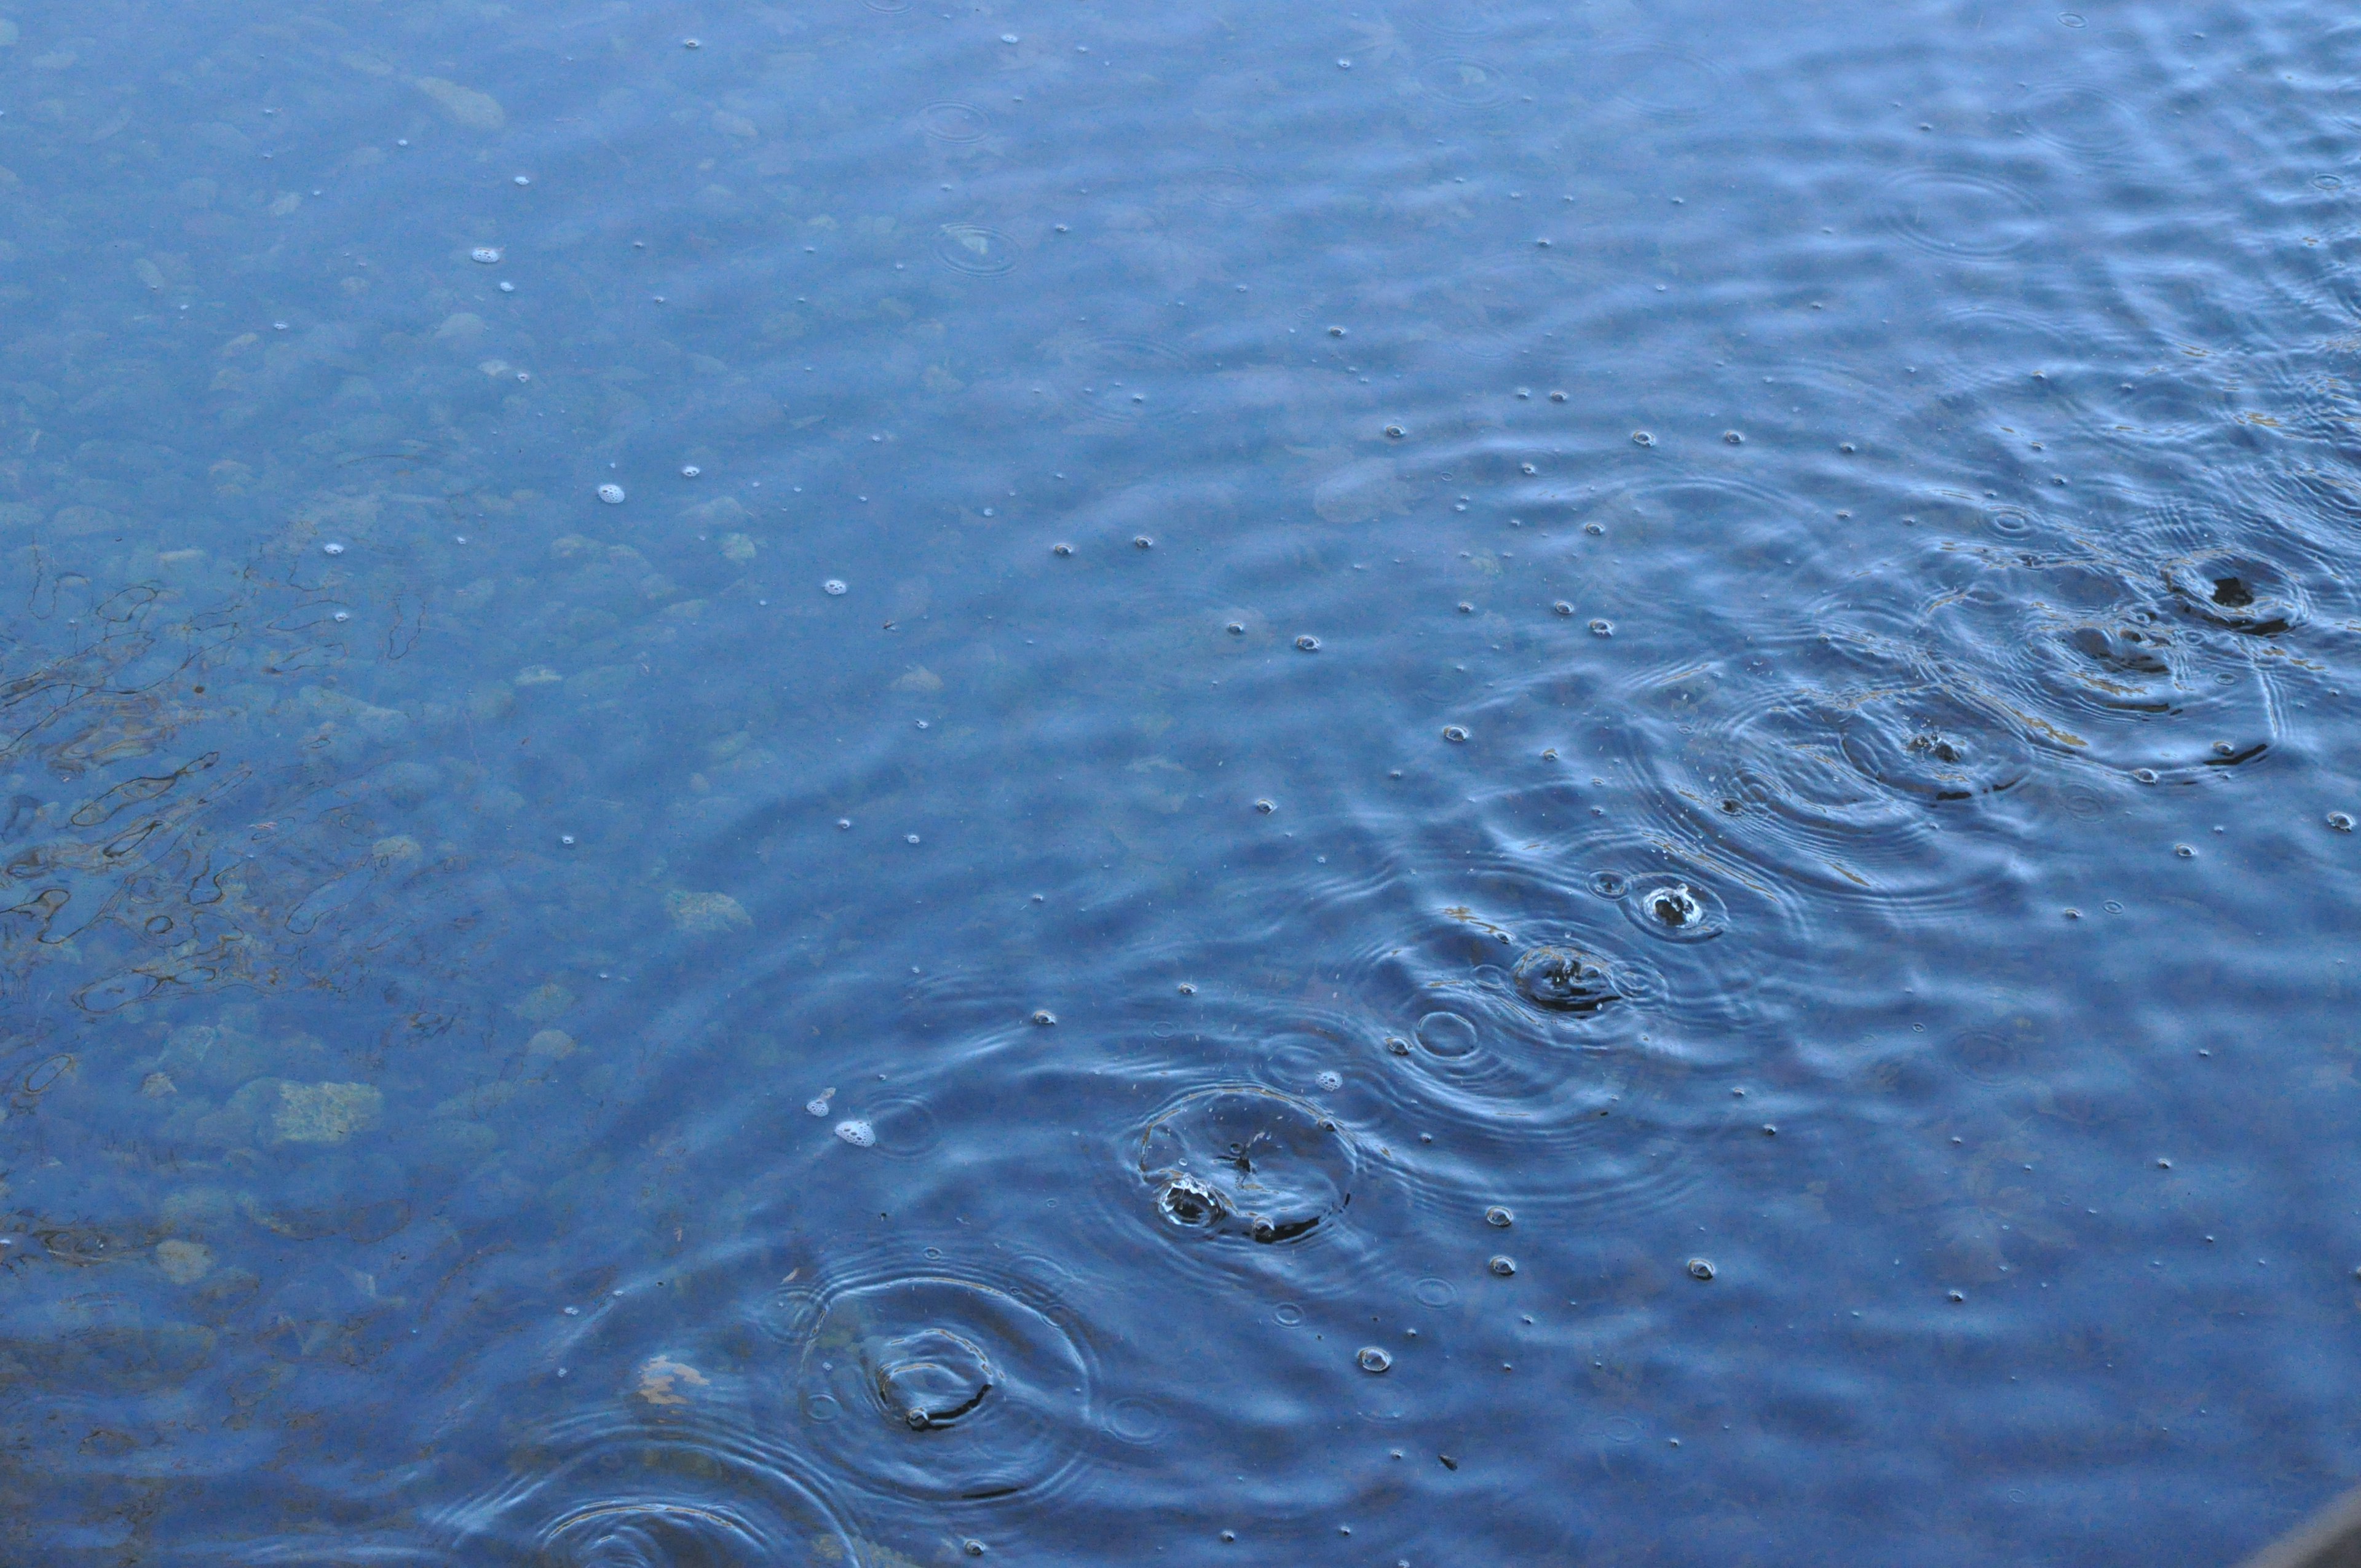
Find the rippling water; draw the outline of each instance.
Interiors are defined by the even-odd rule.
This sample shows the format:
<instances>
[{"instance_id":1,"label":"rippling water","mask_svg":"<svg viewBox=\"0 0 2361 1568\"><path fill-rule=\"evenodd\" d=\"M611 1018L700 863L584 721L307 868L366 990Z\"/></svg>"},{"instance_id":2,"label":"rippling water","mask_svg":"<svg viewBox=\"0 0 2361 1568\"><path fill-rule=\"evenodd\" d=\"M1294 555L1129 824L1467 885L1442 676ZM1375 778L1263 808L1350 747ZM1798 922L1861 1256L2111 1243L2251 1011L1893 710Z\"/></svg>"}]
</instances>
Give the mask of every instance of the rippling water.
<instances>
[{"instance_id":1,"label":"rippling water","mask_svg":"<svg viewBox=\"0 0 2361 1568\"><path fill-rule=\"evenodd\" d=\"M0 17L0 1552L21 1563L715 1565L1021 1563L2206 1562L2235 1558L2361 1473L2355 952L2361 672L2361 29L2334 5L1700 7L1423 0L1376 11L867 2L232 7L98 0Z\"/></svg>"}]
</instances>

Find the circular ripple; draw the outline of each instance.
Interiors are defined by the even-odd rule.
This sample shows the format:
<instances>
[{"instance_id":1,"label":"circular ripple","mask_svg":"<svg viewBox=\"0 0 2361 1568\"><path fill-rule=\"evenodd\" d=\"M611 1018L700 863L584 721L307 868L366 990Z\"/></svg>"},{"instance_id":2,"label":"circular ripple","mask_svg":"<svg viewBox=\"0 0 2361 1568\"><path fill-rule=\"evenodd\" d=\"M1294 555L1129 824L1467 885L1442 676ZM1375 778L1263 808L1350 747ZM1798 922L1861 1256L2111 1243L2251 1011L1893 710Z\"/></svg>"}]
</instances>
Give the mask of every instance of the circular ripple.
<instances>
[{"instance_id":1,"label":"circular ripple","mask_svg":"<svg viewBox=\"0 0 2361 1568\"><path fill-rule=\"evenodd\" d=\"M1091 1411L1092 1365L1057 1299L1029 1282L995 1280L947 1269L943 1272L856 1279L809 1290L785 1289L773 1299L765 1326L798 1354L785 1379L789 1419L831 1423L818 1458L855 1485L888 1498L984 1501L1038 1492L1066 1470L1095 1420Z\"/></svg>"},{"instance_id":2,"label":"circular ripple","mask_svg":"<svg viewBox=\"0 0 2361 1568\"><path fill-rule=\"evenodd\" d=\"M1675 49L1655 46L1644 46L1610 52L1602 57L1614 95L1653 116L1666 119L1692 119L1712 113L1725 102L1730 84L1727 73L1716 63Z\"/></svg>"},{"instance_id":3,"label":"circular ripple","mask_svg":"<svg viewBox=\"0 0 2361 1568\"><path fill-rule=\"evenodd\" d=\"M1298 1243L1342 1217L1351 1201L1356 1160L1353 1146L1329 1115L1307 1102L1257 1088L1207 1090L1186 1097L1152 1121L1142 1137L1137 1168L1161 1222L1175 1234L1225 1244L1238 1242L1266 1246Z\"/></svg>"},{"instance_id":4,"label":"circular ripple","mask_svg":"<svg viewBox=\"0 0 2361 1568\"><path fill-rule=\"evenodd\" d=\"M2178 606L2186 613L2213 625L2253 635L2270 635L2290 630L2305 618L2301 589L2276 564L2247 551L2224 548L2198 552L2166 563L2162 573Z\"/></svg>"},{"instance_id":5,"label":"circular ripple","mask_svg":"<svg viewBox=\"0 0 2361 1568\"><path fill-rule=\"evenodd\" d=\"M974 106L956 102L945 102L928 105L920 111L917 117L920 127L930 137L950 143L969 143L982 139L989 130L989 119L983 112Z\"/></svg>"},{"instance_id":6,"label":"circular ripple","mask_svg":"<svg viewBox=\"0 0 2361 1568\"><path fill-rule=\"evenodd\" d=\"M1727 909L1719 894L1701 879L1657 872L1634 879L1620 905L1632 925L1657 939L1685 943L1708 941L1722 935L1730 928Z\"/></svg>"},{"instance_id":7,"label":"circular ripple","mask_svg":"<svg viewBox=\"0 0 2361 1568\"><path fill-rule=\"evenodd\" d=\"M1417 80L1422 92L1441 101L1463 107L1491 106L1506 101L1513 92L1506 73L1489 63L1463 57L1446 57L1431 61L1417 71Z\"/></svg>"},{"instance_id":8,"label":"circular ripple","mask_svg":"<svg viewBox=\"0 0 2361 1568\"><path fill-rule=\"evenodd\" d=\"M1159 422L1177 417L1184 410L1190 390L1189 365L1181 354L1158 342L1127 338L1105 338L1061 345L1060 396L1075 412L1087 418L1126 424Z\"/></svg>"},{"instance_id":9,"label":"circular ripple","mask_svg":"<svg viewBox=\"0 0 2361 1568\"><path fill-rule=\"evenodd\" d=\"M1949 691L1932 686L1896 693L1867 694L1852 705L1839 741L1844 756L1863 776L1892 791L1929 802L1965 800L2003 792L2023 783L2032 769L2032 751L2026 740L1993 714Z\"/></svg>"},{"instance_id":10,"label":"circular ripple","mask_svg":"<svg viewBox=\"0 0 2361 1568\"><path fill-rule=\"evenodd\" d=\"M741 1433L686 1433L605 1415L579 1419L547 1441L516 1447L535 1467L453 1517L464 1562L527 1562L538 1568L638 1568L641 1564L693 1565L697 1568L765 1568L784 1563L858 1561L856 1542L818 1495L778 1465L762 1446Z\"/></svg>"},{"instance_id":11,"label":"circular ripple","mask_svg":"<svg viewBox=\"0 0 2361 1568\"><path fill-rule=\"evenodd\" d=\"M2121 100L2093 87L2060 82L2037 89L2016 115L2021 127L2036 138L2070 153L2095 158L2119 153L2130 145L2138 133L2135 115Z\"/></svg>"},{"instance_id":12,"label":"circular ripple","mask_svg":"<svg viewBox=\"0 0 2361 1568\"><path fill-rule=\"evenodd\" d=\"M1959 551L1942 564L1956 586L1935 598L1922 616L1921 633L1933 663L1977 694L1977 707L2013 718L2027 740L2055 752L2118 770L2180 774L2242 762L2262 754L2277 736L2274 698L2245 637L2174 612L2171 595L2155 591L2156 579L2097 556L2044 557ZM2203 580L2207 605L2222 614L2230 608L2212 603L2212 579ZM2192 591L2201 589L2195 566L2184 574Z\"/></svg>"},{"instance_id":13,"label":"circular ripple","mask_svg":"<svg viewBox=\"0 0 2361 1568\"><path fill-rule=\"evenodd\" d=\"M1257 205L1262 198L1259 182L1244 171L1233 169L1213 169L1201 171L1188 181L1188 190L1197 202L1219 210L1242 211Z\"/></svg>"},{"instance_id":14,"label":"circular ripple","mask_svg":"<svg viewBox=\"0 0 2361 1568\"><path fill-rule=\"evenodd\" d=\"M973 276L997 276L1010 271L1016 262L1015 247L1006 236L996 230L974 225L954 224L939 226L931 248L938 260L955 270Z\"/></svg>"},{"instance_id":15,"label":"circular ripple","mask_svg":"<svg viewBox=\"0 0 2361 1568\"><path fill-rule=\"evenodd\" d=\"M1510 972L1517 990L1529 1003L1550 1011L1589 1016L1626 999L1609 959L1576 948L1544 945L1529 949L1519 957Z\"/></svg>"},{"instance_id":16,"label":"circular ripple","mask_svg":"<svg viewBox=\"0 0 2361 1568\"><path fill-rule=\"evenodd\" d=\"M1928 170L1907 172L1888 182L1882 203L1888 225L1906 242L1938 256L1993 259L2019 249L2040 231L2039 207L2027 193L1998 180L1963 171Z\"/></svg>"}]
</instances>

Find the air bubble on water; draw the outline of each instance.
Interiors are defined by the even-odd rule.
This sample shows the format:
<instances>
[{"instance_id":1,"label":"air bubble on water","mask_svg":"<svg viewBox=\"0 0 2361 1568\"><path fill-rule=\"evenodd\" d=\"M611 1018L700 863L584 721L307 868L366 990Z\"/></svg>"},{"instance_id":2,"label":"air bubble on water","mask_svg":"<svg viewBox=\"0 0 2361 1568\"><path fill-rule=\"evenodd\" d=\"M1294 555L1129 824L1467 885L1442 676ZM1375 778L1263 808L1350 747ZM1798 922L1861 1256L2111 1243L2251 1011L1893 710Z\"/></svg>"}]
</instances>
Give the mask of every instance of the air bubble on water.
<instances>
[{"instance_id":1,"label":"air bubble on water","mask_svg":"<svg viewBox=\"0 0 2361 1568\"><path fill-rule=\"evenodd\" d=\"M340 624L350 621L351 616L349 611L340 609L333 613L332 620L335 622Z\"/></svg>"},{"instance_id":2,"label":"air bubble on water","mask_svg":"<svg viewBox=\"0 0 2361 1568\"><path fill-rule=\"evenodd\" d=\"M703 470L697 465L685 465L679 471L682 477L693 479L701 476Z\"/></svg>"},{"instance_id":3,"label":"air bubble on water","mask_svg":"<svg viewBox=\"0 0 2361 1568\"><path fill-rule=\"evenodd\" d=\"M1734 445L1742 444L1745 439L1741 433L1735 430L1726 430L1721 436L1725 443Z\"/></svg>"},{"instance_id":4,"label":"air bubble on water","mask_svg":"<svg viewBox=\"0 0 2361 1568\"><path fill-rule=\"evenodd\" d=\"M531 178L523 174L519 174L513 177L513 183L520 187L529 186L532 182Z\"/></svg>"},{"instance_id":5,"label":"air bubble on water","mask_svg":"<svg viewBox=\"0 0 2361 1568\"><path fill-rule=\"evenodd\" d=\"M2146 784L2158 783L2160 775L2153 769L2143 767L2133 770L2131 776L2137 782Z\"/></svg>"},{"instance_id":6,"label":"air bubble on water","mask_svg":"<svg viewBox=\"0 0 2361 1568\"><path fill-rule=\"evenodd\" d=\"M701 48L701 40L695 38L686 38L682 40L682 47L686 49L694 50Z\"/></svg>"},{"instance_id":7,"label":"air bubble on water","mask_svg":"<svg viewBox=\"0 0 2361 1568\"><path fill-rule=\"evenodd\" d=\"M505 293L511 293L515 291L515 286L512 282L503 280L498 285L499 291ZM520 379L523 378L523 374L520 372Z\"/></svg>"},{"instance_id":8,"label":"air bubble on water","mask_svg":"<svg viewBox=\"0 0 2361 1568\"><path fill-rule=\"evenodd\" d=\"M1332 325L1327 328L1328 336L1341 338L1346 335L1346 329L1340 325Z\"/></svg>"},{"instance_id":9,"label":"air bubble on water","mask_svg":"<svg viewBox=\"0 0 2361 1568\"><path fill-rule=\"evenodd\" d=\"M831 1099L837 1090L832 1086L826 1089L806 1103L805 1110L815 1118L824 1118L829 1113Z\"/></svg>"},{"instance_id":10,"label":"air bubble on water","mask_svg":"<svg viewBox=\"0 0 2361 1568\"><path fill-rule=\"evenodd\" d=\"M1001 41L1005 44L1015 44L1020 41L1019 35L1013 32L1001 34Z\"/></svg>"},{"instance_id":11,"label":"air bubble on water","mask_svg":"<svg viewBox=\"0 0 2361 1568\"><path fill-rule=\"evenodd\" d=\"M1047 1009L1035 1010L1031 1016L1031 1022L1038 1026L1053 1026L1058 1021L1056 1015Z\"/></svg>"},{"instance_id":12,"label":"air bubble on water","mask_svg":"<svg viewBox=\"0 0 2361 1568\"><path fill-rule=\"evenodd\" d=\"M478 263L487 265L495 265L502 260L504 253L500 247L479 247L471 251L471 259Z\"/></svg>"},{"instance_id":13,"label":"air bubble on water","mask_svg":"<svg viewBox=\"0 0 2361 1568\"><path fill-rule=\"evenodd\" d=\"M1510 1277L1516 1274L1518 1266L1512 1257L1505 1254L1493 1255L1488 1262L1488 1270L1496 1277Z\"/></svg>"},{"instance_id":14,"label":"air bubble on water","mask_svg":"<svg viewBox=\"0 0 2361 1568\"><path fill-rule=\"evenodd\" d=\"M1704 1282L1712 1280L1717 1275L1716 1266L1708 1259L1701 1257L1693 1257L1686 1264L1686 1270L1692 1278Z\"/></svg>"},{"instance_id":15,"label":"air bubble on water","mask_svg":"<svg viewBox=\"0 0 2361 1568\"><path fill-rule=\"evenodd\" d=\"M1246 624L1235 620L1226 623L1225 630L1229 634L1235 636L1243 636L1246 630Z\"/></svg>"},{"instance_id":16,"label":"air bubble on water","mask_svg":"<svg viewBox=\"0 0 2361 1568\"><path fill-rule=\"evenodd\" d=\"M876 1141L876 1134L871 1124L864 1120L854 1118L839 1122L833 1129L836 1136L851 1146L862 1148L873 1146Z\"/></svg>"},{"instance_id":17,"label":"air bubble on water","mask_svg":"<svg viewBox=\"0 0 2361 1568\"><path fill-rule=\"evenodd\" d=\"M1485 1219L1487 1223L1497 1228L1508 1228L1513 1224L1513 1216L1510 1211L1504 1207L1496 1205L1488 1208L1485 1212Z\"/></svg>"},{"instance_id":18,"label":"air bubble on water","mask_svg":"<svg viewBox=\"0 0 2361 1568\"><path fill-rule=\"evenodd\" d=\"M840 579L830 578L824 581L822 587L824 592L832 597L840 597L848 591L847 585Z\"/></svg>"},{"instance_id":19,"label":"air bubble on water","mask_svg":"<svg viewBox=\"0 0 2361 1568\"><path fill-rule=\"evenodd\" d=\"M1611 637L1613 633L1613 627L1611 622L1602 618L1592 620L1588 624L1588 629L1594 635L1601 637Z\"/></svg>"},{"instance_id":20,"label":"air bubble on water","mask_svg":"<svg viewBox=\"0 0 2361 1568\"><path fill-rule=\"evenodd\" d=\"M622 504L626 498L626 492L620 485L609 482L598 486L596 492L598 499L604 503L613 505Z\"/></svg>"},{"instance_id":21,"label":"air bubble on water","mask_svg":"<svg viewBox=\"0 0 2361 1568\"><path fill-rule=\"evenodd\" d=\"M1553 607L1554 613L1564 617L1571 617L1575 612L1575 607L1566 601L1559 600L1554 603Z\"/></svg>"},{"instance_id":22,"label":"air bubble on water","mask_svg":"<svg viewBox=\"0 0 2361 1568\"><path fill-rule=\"evenodd\" d=\"M1444 727L1441 732L1444 739L1448 742L1460 743L1466 741L1470 733L1463 727L1456 725L1448 725Z\"/></svg>"},{"instance_id":23,"label":"air bubble on water","mask_svg":"<svg viewBox=\"0 0 2361 1568\"><path fill-rule=\"evenodd\" d=\"M1275 802L1267 798L1258 798L1254 803L1254 808L1257 813L1268 815L1276 811Z\"/></svg>"},{"instance_id":24,"label":"air bubble on water","mask_svg":"<svg viewBox=\"0 0 2361 1568\"><path fill-rule=\"evenodd\" d=\"M1388 438L1397 440L1406 438L1407 429L1400 423L1389 423L1384 427L1383 433Z\"/></svg>"},{"instance_id":25,"label":"air bubble on water","mask_svg":"<svg viewBox=\"0 0 2361 1568\"><path fill-rule=\"evenodd\" d=\"M1584 533L1594 536L1603 536L1606 531L1603 525L1595 521L1585 523L1584 528Z\"/></svg>"},{"instance_id":26,"label":"air bubble on water","mask_svg":"<svg viewBox=\"0 0 2361 1568\"><path fill-rule=\"evenodd\" d=\"M1073 549L1071 544L1061 543L1053 544L1052 549L1053 554L1061 557L1068 557L1073 555Z\"/></svg>"},{"instance_id":27,"label":"air bubble on water","mask_svg":"<svg viewBox=\"0 0 2361 1568\"><path fill-rule=\"evenodd\" d=\"M1294 645L1299 651L1309 652L1318 652L1322 645L1321 641L1315 636L1306 633L1295 637Z\"/></svg>"},{"instance_id":28,"label":"air bubble on water","mask_svg":"<svg viewBox=\"0 0 2361 1568\"><path fill-rule=\"evenodd\" d=\"M1364 1371L1374 1375L1387 1372L1392 1365L1392 1358L1389 1353L1378 1346L1364 1346L1356 1353L1356 1365Z\"/></svg>"},{"instance_id":29,"label":"air bubble on water","mask_svg":"<svg viewBox=\"0 0 2361 1568\"><path fill-rule=\"evenodd\" d=\"M1458 613L1470 614L1474 613L1476 608L1470 601L1460 601L1456 606Z\"/></svg>"},{"instance_id":30,"label":"air bubble on water","mask_svg":"<svg viewBox=\"0 0 2361 1568\"><path fill-rule=\"evenodd\" d=\"M1549 395L1551 400L1554 402L1563 403L1568 400L1568 394L1563 389L1553 389Z\"/></svg>"},{"instance_id":31,"label":"air bubble on water","mask_svg":"<svg viewBox=\"0 0 2361 1568\"><path fill-rule=\"evenodd\" d=\"M1342 1088L1344 1080L1341 1074L1333 1070L1323 1070L1316 1075L1314 1082L1321 1090L1333 1092Z\"/></svg>"},{"instance_id":32,"label":"air bubble on water","mask_svg":"<svg viewBox=\"0 0 2361 1568\"><path fill-rule=\"evenodd\" d=\"M1148 535L1138 535L1134 538L1133 543L1136 548L1145 551L1153 548L1153 540Z\"/></svg>"},{"instance_id":33,"label":"air bubble on water","mask_svg":"<svg viewBox=\"0 0 2361 1568\"><path fill-rule=\"evenodd\" d=\"M2336 831L2349 833L2355 831L2356 819L2352 814L2340 810L2328 812L2324 819L2327 826Z\"/></svg>"},{"instance_id":34,"label":"air bubble on water","mask_svg":"<svg viewBox=\"0 0 2361 1568\"><path fill-rule=\"evenodd\" d=\"M2186 859L2194 858L2196 851L2193 847L2186 844L2175 844L2174 849L2174 854L2179 858Z\"/></svg>"},{"instance_id":35,"label":"air bubble on water","mask_svg":"<svg viewBox=\"0 0 2361 1568\"><path fill-rule=\"evenodd\" d=\"M840 830L849 830L853 825L851 820L848 817L840 817L836 822L836 827Z\"/></svg>"},{"instance_id":36,"label":"air bubble on water","mask_svg":"<svg viewBox=\"0 0 2361 1568\"><path fill-rule=\"evenodd\" d=\"M1631 438L1634 444L1642 447L1652 447L1656 442L1652 433L1642 430L1633 432Z\"/></svg>"},{"instance_id":37,"label":"air bubble on water","mask_svg":"<svg viewBox=\"0 0 2361 1568\"><path fill-rule=\"evenodd\" d=\"M340 555L346 552L346 547L343 543L331 542L323 544L322 549L324 554L333 556Z\"/></svg>"}]
</instances>

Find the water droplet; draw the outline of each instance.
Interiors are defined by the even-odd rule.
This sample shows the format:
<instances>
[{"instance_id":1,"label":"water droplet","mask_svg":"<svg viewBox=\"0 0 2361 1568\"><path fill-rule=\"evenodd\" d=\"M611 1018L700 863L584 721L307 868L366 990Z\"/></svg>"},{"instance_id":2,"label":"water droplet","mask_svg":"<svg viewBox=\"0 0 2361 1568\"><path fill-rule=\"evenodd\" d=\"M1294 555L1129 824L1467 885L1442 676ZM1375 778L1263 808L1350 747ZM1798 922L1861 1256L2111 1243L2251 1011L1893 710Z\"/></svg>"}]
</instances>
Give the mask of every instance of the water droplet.
<instances>
[{"instance_id":1,"label":"water droplet","mask_svg":"<svg viewBox=\"0 0 2361 1568\"><path fill-rule=\"evenodd\" d=\"M1306 633L1297 636L1294 640L1294 645L1300 652L1318 652L1322 645L1321 641L1315 636Z\"/></svg>"},{"instance_id":2,"label":"water droplet","mask_svg":"<svg viewBox=\"0 0 2361 1568\"><path fill-rule=\"evenodd\" d=\"M1488 1261L1488 1269L1493 1276L1503 1277L1514 1277L1518 1266L1513 1258L1504 1254L1492 1255Z\"/></svg>"},{"instance_id":3,"label":"water droplet","mask_svg":"<svg viewBox=\"0 0 2361 1568\"><path fill-rule=\"evenodd\" d=\"M851 1146L863 1148L873 1146L876 1141L876 1135L873 1126L867 1121L859 1119L847 1119L837 1124L833 1129L836 1136Z\"/></svg>"},{"instance_id":4,"label":"water droplet","mask_svg":"<svg viewBox=\"0 0 2361 1568\"><path fill-rule=\"evenodd\" d=\"M1614 629L1611 622L1601 618L1589 620L1588 629L1593 634L1604 638L1612 636Z\"/></svg>"},{"instance_id":5,"label":"water droplet","mask_svg":"<svg viewBox=\"0 0 2361 1568\"><path fill-rule=\"evenodd\" d=\"M1717 1272L1715 1265L1710 1260L1701 1257L1691 1257L1686 1264L1686 1270L1689 1277L1699 1281L1709 1281L1716 1277Z\"/></svg>"},{"instance_id":6,"label":"water droplet","mask_svg":"<svg viewBox=\"0 0 2361 1568\"><path fill-rule=\"evenodd\" d=\"M1508 1228L1513 1224L1513 1215L1510 1210L1501 1206L1495 1205L1488 1208L1484 1216L1487 1223L1497 1228Z\"/></svg>"},{"instance_id":7,"label":"water droplet","mask_svg":"<svg viewBox=\"0 0 2361 1568\"><path fill-rule=\"evenodd\" d=\"M493 265L500 263L503 259L504 252L500 247L479 247L471 251L471 259L479 264Z\"/></svg>"},{"instance_id":8,"label":"water droplet","mask_svg":"<svg viewBox=\"0 0 2361 1568\"><path fill-rule=\"evenodd\" d=\"M1469 733L1464 727L1456 725L1448 725L1444 727L1441 732L1444 739L1447 741L1455 743L1461 743L1468 740Z\"/></svg>"},{"instance_id":9,"label":"water droplet","mask_svg":"<svg viewBox=\"0 0 2361 1568\"><path fill-rule=\"evenodd\" d=\"M825 581L822 586L824 592L832 597L843 596L848 590L847 585L840 579L830 578Z\"/></svg>"},{"instance_id":10,"label":"water droplet","mask_svg":"<svg viewBox=\"0 0 2361 1568\"><path fill-rule=\"evenodd\" d=\"M1392 1366L1392 1358L1389 1353L1378 1346L1364 1346L1356 1353L1356 1362L1361 1369L1369 1374L1383 1374Z\"/></svg>"},{"instance_id":11,"label":"water droplet","mask_svg":"<svg viewBox=\"0 0 2361 1568\"><path fill-rule=\"evenodd\" d=\"M1052 1026L1059 1021L1053 1013L1046 1009L1035 1010L1031 1016L1031 1020L1037 1026Z\"/></svg>"},{"instance_id":12,"label":"water droplet","mask_svg":"<svg viewBox=\"0 0 2361 1568\"><path fill-rule=\"evenodd\" d=\"M596 493L598 499L604 503L613 505L620 504L626 499L626 493L621 486L609 482L598 487Z\"/></svg>"}]
</instances>

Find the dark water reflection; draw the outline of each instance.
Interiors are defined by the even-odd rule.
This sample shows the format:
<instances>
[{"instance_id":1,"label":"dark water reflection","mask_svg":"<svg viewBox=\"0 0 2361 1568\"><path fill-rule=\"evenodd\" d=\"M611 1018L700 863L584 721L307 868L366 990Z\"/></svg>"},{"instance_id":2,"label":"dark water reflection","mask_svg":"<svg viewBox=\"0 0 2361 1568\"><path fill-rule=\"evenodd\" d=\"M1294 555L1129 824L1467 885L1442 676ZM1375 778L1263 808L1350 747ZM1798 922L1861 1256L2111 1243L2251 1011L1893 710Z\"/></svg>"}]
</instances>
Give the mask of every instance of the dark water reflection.
<instances>
[{"instance_id":1,"label":"dark water reflection","mask_svg":"<svg viewBox=\"0 0 2361 1568\"><path fill-rule=\"evenodd\" d=\"M2361 29L2318 3L2205 8L1443 6L1253 16L1212 8L469 5L258 12L108 2L0 19L0 1552L22 1563L686 1564L1191 1561L2226 1561L2352 1479L2356 1464L2354 926L2361 350Z\"/></svg>"}]
</instances>

